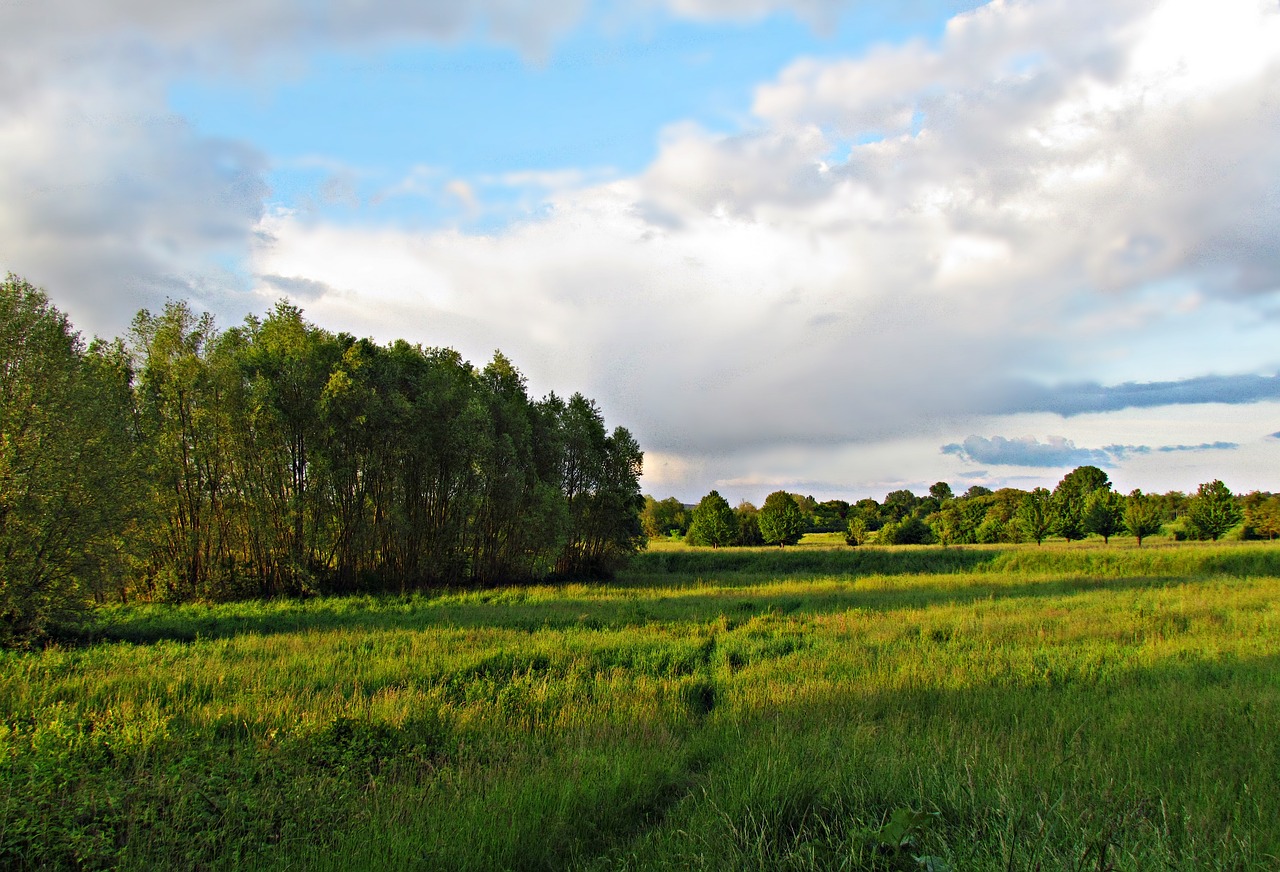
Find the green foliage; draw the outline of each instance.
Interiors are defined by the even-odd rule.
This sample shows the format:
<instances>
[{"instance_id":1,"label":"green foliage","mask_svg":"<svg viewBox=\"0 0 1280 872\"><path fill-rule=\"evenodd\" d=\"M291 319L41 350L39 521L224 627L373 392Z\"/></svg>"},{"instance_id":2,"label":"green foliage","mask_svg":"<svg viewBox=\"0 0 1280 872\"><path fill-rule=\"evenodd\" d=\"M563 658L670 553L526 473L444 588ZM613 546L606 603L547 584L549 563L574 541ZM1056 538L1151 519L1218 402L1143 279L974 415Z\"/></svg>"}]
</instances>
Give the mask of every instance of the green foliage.
<instances>
[{"instance_id":1,"label":"green foliage","mask_svg":"<svg viewBox=\"0 0 1280 872\"><path fill-rule=\"evenodd\" d=\"M1016 512L1015 518L1022 533L1039 546L1054 528L1055 520L1052 494L1046 488L1037 488L1025 495Z\"/></svg>"},{"instance_id":2,"label":"green foliage","mask_svg":"<svg viewBox=\"0 0 1280 872\"><path fill-rule=\"evenodd\" d=\"M1246 498L1244 513L1246 526L1251 529L1256 537L1272 540L1280 535L1280 495L1271 494L1267 495L1255 493Z\"/></svg>"},{"instance_id":3,"label":"green foliage","mask_svg":"<svg viewBox=\"0 0 1280 872\"><path fill-rule=\"evenodd\" d=\"M1229 489L1219 479L1200 485L1195 496L1191 498L1188 509L1188 519L1190 527L1201 537L1216 541L1243 519L1243 513Z\"/></svg>"},{"instance_id":4,"label":"green foliage","mask_svg":"<svg viewBox=\"0 0 1280 872\"><path fill-rule=\"evenodd\" d=\"M704 497L693 511L689 530L686 539L692 545L708 546L715 548L732 544L738 532L735 514L725 499L717 491L713 490Z\"/></svg>"},{"instance_id":5,"label":"green foliage","mask_svg":"<svg viewBox=\"0 0 1280 872\"><path fill-rule=\"evenodd\" d=\"M807 525L806 520L795 500L789 493L780 490L769 494L759 512L758 521L760 532L765 544L783 546L796 544L800 539Z\"/></svg>"},{"instance_id":6,"label":"green foliage","mask_svg":"<svg viewBox=\"0 0 1280 872\"><path fill-rule=\"evenodd\" d=\"M764 545L765 541L761 533L759 523L759 511L751 502L743 501L734 509L735 520L737 525L737 534L734 540L733 544L740 547L752 547Z\"/></svg>"},{"instance_id":7,"label":"green foliage","mask_svg":"<svg viewBox=\"0 0 1280 872\"><path fill-rule=\"evenodd\" d=\"M846 541L848 545L856 547L865 544L868 540L869 531L865 522L861 516L854 516L849 519L846 534Z\"/></svg>"},{"instance_id":8,"label":"green foliage","mask_svg":"<svg viewBox=\"0 0 1280 872\"><path fill-rule=\"evenodd\" d=\"M118 348L97 343L87 352L65 316L49 303L43 292L11 274L0 285L0 342L3 376L0 380L0 646L32 644L56 628L78 620L91 597L102 599L123 560L118 541L131 517L132 449L128 407L119 405L129 383L128 364Z\"/></svg>"},{"instance_id":9,"label":"green foliage","mask_svg":"<svg viewBox=\"0 0 1280 872\"><path fill-rule=\"evenodd\" d=\"M842 532L846 529L850 506L848 502L839 499L825 501L817 505L814 510L812 532Z\"/></svg>"},{"instance_id":10,"label":"green foliage","mask_svg":"<svg viewBox=\"0 0 1280 872\"><path fill-rule=\"evenodd\" d=\"M915 545L928 544L934 541L933 532L923 520L913 517L909 517L899 522L888 522L879 531L877 537L877 543L888 545Z\"/></svg>"},{"instance_id":11,"label":"green foliage","mask_svg":"<svg viewBox=\"0 0 1280 872\"><path fill-rule=\"evenodd\" d=\"M1082 466L1065 475L1053 492L1052 510L1053 516L1052 531L1070 541L1082 539L1090 532L1088 525L1089 498L1099 490L1110 490L1110 481L1105 472L1094 466Z\"/></svg>"},{"instance_id":12,"label":"green foliage","mask_svg":"<svg viewBox=\"0 0 1280 872\"><path fill-rule=\"evenodd\" d=\"M651 539L666 536L682 536L687 532L689 524L688 513L681 502L673 496L660 501L646 495L644 508L641 514L641 521L646 535Z\"/></svg>"},{"instance_id":13,"label":"green foliage","mask_svg":"<svg viewBox=\"0 0 1280 872\"><path fill-rule=\"evenodd\" d=\"M887 494L880 508L881 515L885 522L897 522L912 515L920 503L920 498L916 497L910 490L902 489Z\"/></svg>"},{"instance_id":14,"label":"green foliage","mask_svg":"<svg viewBox=\"0 0 1280 872\"><path fill-rule=\"evenodd\" d=\"M6 350L0 483L0 551L0 645L32 640L77 612L88 597L182 601L391 589L403 592L439 584L608 576L642 546L639 445L625 428L606 429L599 407L585 397L529 399L523 377L501 353L480 371L449 349L424 349L401 341L385 346L318 329L287 302L226 332L184 303L170 302L158 315L143 310L134 320L127 343L95 343L86 352L64 317L35 289L11 276L0 294L0 327Z\"/></svg>"},{"instance_id":15,"label":"green foliage","mask_svg":"<svg viewBox=\"0 0 1280 872\"><path fill-rule=\"evenodd\" d=\"M1145 496L1141 490L1135 489L1126 500L1123 518L1124 529L1136 538L1139 546L1146 537L1159 533L1163 525L1159 507L1153 498Z\"/></svg>"},{"instance_id":16,"label":"green foliage","mask_svg":"<svg viewBox=\"0 0 1280 872\"><path fill-rule=\"evenodd\" d=\"M1102 487L1090 494L1085 502L1084 527L1086 532L1101 535L1108 544L1109 538L1124 529L1125 500L1108 487Z\"/></svg>"}]
</instances>

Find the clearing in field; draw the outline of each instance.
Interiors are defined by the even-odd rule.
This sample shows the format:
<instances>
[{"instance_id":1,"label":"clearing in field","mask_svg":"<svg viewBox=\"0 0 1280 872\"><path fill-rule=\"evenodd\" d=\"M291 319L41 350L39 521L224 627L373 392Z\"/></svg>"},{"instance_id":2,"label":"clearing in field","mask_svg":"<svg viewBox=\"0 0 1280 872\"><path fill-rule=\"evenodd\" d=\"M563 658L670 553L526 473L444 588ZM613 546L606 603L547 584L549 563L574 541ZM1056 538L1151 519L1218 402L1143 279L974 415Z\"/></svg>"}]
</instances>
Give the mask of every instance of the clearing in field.
<instances>
[{"instance_id":1,"label":"clearing in field","mask_svg":"<svg viewBox=\"0 0 1280 872\"><path fill-rule=\"evenodd\" d=\"M1234 545L1162 547L663 550L642 554L614 584L495 588L406 597L109 609L79 645L0 657L0 864L9 868L518 869L1262 869L1280 863L1280 546Z\"/></svg>"}]
</instances>

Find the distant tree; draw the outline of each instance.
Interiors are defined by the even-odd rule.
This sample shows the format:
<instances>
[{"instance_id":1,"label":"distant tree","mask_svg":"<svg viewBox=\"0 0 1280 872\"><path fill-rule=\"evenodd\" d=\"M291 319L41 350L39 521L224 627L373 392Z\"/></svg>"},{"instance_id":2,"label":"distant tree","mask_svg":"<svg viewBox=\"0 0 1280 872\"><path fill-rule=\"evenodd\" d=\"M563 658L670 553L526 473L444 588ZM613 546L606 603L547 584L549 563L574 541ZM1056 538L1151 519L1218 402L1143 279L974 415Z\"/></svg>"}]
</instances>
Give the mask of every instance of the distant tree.
<instances>
[{"instance_id":1,"label":"distant tree","mask_svg":"<svg viewBox=\"0 0 1280 872\"><path fill-rule=\"evenodd\" d=\"M899 521L913 514L920 501L910 490L904 489L888 493L881 508L881 513L886 521Z\"/></svg>"},{"instance_id":2,"label":"distant tree","mask_svg":"<svg viewBox=\"0 0 1280 872\"><path fill-rule=\"evenodd\" d=\"M737 534L737 524L735 515L728 503L717 491L713 490L704 497L693 511L689 530L686 539L690 544L708 546L715 548L731 544Z\"/></svg>"},{"instance_id":3,"label":"distant tree","mask_svg":"<svg viewBox=\"0 0 1280 872\"><path fill-rule=\"evenodd\" d=\"M933 530L922 520L913 516L898 522L889 522L879 531L878 542L890 545L907 545L928 544L933 541Z\"/></svg>"},{"instance_id":4,"label":"distant tree","mask_svg":"<svg viewBox=\"0 0 1280 872\"><path fill-rule=\"evenodd\" d=\"M858 501L849 509L848 518L857 517L861 519L870 533L877 530L884 524L884 518L882 517L880 504L874 499L867 498Z\"/></svg>"},{"instance_id":5,"label":"distant tree","mask_svg":"<svg viewBox=\"0 0 1280 872\"><path fill-rule=\"evenodd\" d=\"M987 516L975 530L975 542L982 544L994 544L1004 541L1006 534L1006 524L997 517Z\"/></svg>"},{"instance_id":6,"label":"distant tree","mask_svg":"<svg viewBox=\"0 0 1280 872\"><path fill-rule=\"evenodd\" d=\"M1123 530L1125 504L1123 498L1109 488L1100 488L1088 497L1085 508L1084 527L1087 532L1103 536L1105 543L1109 544L1109 537Z\"/></svg>"},{"instance_id":7,"label":"distant tree","mask_svg":"<svg viewBox=\"0 0 1280 872\"><path fill-rule=\"evenodd\" d=\"M819 505L813 496L808 496L794 493L790 495L798 508L804 520L805 527L809 528L813 526L815 520L815 516Z\"/></svg>"},{"instance_id":8,"label":"distant tree","mask_svg":"<svg viewBox=\"0 0 1280 872\"><path fill-rule=\"evenodd\" d=\"M796 544L800 539L807 525L805 517L795 500L790 494L780 490L772 493L767 497L759 512L758 521L761 535L766 544L782 546Z\"/></svg>"},{"instance_id":9,"label":"distant tree","mask_svg":"<svg viewBox=\"0 0 1280 872\"><path fill-rule=\"evenodd\" d=\"M673 534L682 534L687 530L688 522L687 513L682 503L674 497L669 497L660 501L646 495L644 508L641 518L646 535L650 538L656 538Z\"/></svg>"},{"instance_id":10,"label":"distant tree","mask_svg":"<svg viewBox=\"0 0 1280 872\"><path fill-rule=\"evenodd\" d=\"M1186 515L1190 501L1188 496L1180 491L1173 490L1161 495L1155 494L1148 495L1149 499L1155 501L1161 517L1164 522L1173 522Z\"/></svg>"},{"instance_id":11,"label":"distant tree","mask_svg":"<svg viewBox=\"0 0 1280 872\"><path fill-rule=\"evenodd\" d=\"M1096 466L1087 465L1078 467L1069 473L1063 478L1055 489L1055 493L1065 493L1082 500L1100 488L1110 488L1111 483L1107 474Z\"/></svg>"},{"instance_id":12,"label":"distant tree","mask_svg":"<svg viewBox=\"0 0 1280 872\"><path fill-rule=\"evenodd\" d=\"M1245 510L1245 521L1254 531L1256 535L1272 540L1280 535L1280 495L1270 494L1266 495L1258 494L1256 499L1247 504Z\"/></svg>"},{"instance_id":13,"label":"distant tree","mask_svg":"<svg viewBox=\"0 0 1280 872\"><path fill-rule=\"evenodd\" d=\"M945 482L940 481L930 486L929 491L930 496L937 501L940 505L954 498L952 490L949 484Z\"/></svg>"},{"instance_id":14,"label":"distant tree","mask_svg":"<svg viewBox=\"0 0 1280 872\"><path fill-rule=\"evenodd\" d=\"M1145 537L1159 533L1162 523L1158 499L1144 495L1141 490L1136 489L1126 498L1123 519L1124 529L1136 538L1140 548Z\"/></svg>"},{"instance_id":15,"label":"distant tree","mask_svg":"<svg viewBox=\"0 0 1280 872\"><path fill-rule=\"evenodd\" d=\"M845 539L847 544L855 547L866 543L868 536L868 531L866 523L861 516L854 515L848 519Z\"/></svg>"},{"instance_id":16,"label":"distant tree","mask_svg":"<svg viewBox=\"0 0 1280 872\"><path fill-rule=\"evenodd\" d=\"M744 500L734 510L738 530L733 544L742 547L751 547L760 546L765 543L761 533L758 519L759 511L752 503Z\"/></svg>"},{"instance_id":17,"label":"distant tree","mask_svg":"<svg viewBox=\"0 0 1280 872\"><path fill-rule=\"evenodd\" d=\"M1218 540L1230 529L1242 520L1243 514L1230 490L1219 479L1200 485L1195 496L1191 498L1188 510L1189 521L1200 534L1214 541Z\"/></svg>"},{"instance_id":18,"label":"distant tree","mask_svg":"<svg viewBox=\"0 0 1280 872\"><path fill-rule=\"evenodd\" d=\"M1018 509L1015 517L1022 531L1039 545L1049 535L1054 523L1052 501L1052 495L1046 488L1036 488L1025 496Z\"/></svg>"},{"instance_id":19,"label":"distant tree","mask_svg":"<svg viewBox=\"0 0 1280 872\"><path fill-rule=\"evenodd\" d=\"M1097 490L1110 487L1110 481L1105 472L1094 466L1080 466L1065 476L1053 491L1053 531L1069 541L1083 539L1087 534L1086 516L1088 499Z\"/></svg>"},{"instance_id":20,"label":"distant tree","mask_svg":"<svg viewBox=\"0 0 1280 872\"><path fill-rule=\"evenodd\" d=\"M963 496L966 499L983 496L989 496L993 494L993 490L980 485L973 485L968 488Z\"/></svg>"},{"instance_id":21,"label":"distant tree","mask_svg":"<svg viewBox=\"0 0 1280 872\"><path fill-rule=\"evenodd\" d=\"M829 500L818 504L814 510L813 524L815 531L833 532L842 531L846 528L849 509L849 504L842 500Z\"/></svg>"},{"instance_id":22,"label":"distant tree","mask_svg":"<svg viewBox=\"0 0 1280 872\"><path fill-rule=\"evenodd\" d=\"M1087 534L1085 523L1085 506L1069 497L1056 495L1051 498L1051 531L1069 541L1075 541L1083 539Z\"/></svg>"},{"instance_id":23,"label":"distant tree","mask_svg":"<svg viewBox=\"0 0 1280 872\"><path fill-rule=\"evenodd\" d=\"M971 531L966 530L966 517L962 508L963 504L954 501L929 517L928 523L935 537L944 547L951 544L964 540Z\"/></svg>"}]
</instances>

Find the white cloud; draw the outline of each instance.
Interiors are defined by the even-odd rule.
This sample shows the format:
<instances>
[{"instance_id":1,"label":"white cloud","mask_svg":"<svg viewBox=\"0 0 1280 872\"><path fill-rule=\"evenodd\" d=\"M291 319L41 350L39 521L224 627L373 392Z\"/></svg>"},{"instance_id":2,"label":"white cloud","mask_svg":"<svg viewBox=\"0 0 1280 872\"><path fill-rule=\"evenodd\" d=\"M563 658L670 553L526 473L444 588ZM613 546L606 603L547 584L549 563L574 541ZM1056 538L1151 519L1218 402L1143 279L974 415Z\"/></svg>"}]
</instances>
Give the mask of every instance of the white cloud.
<instances>
[{"instance_id":1,"label":"white cloud","mask_svg":"<svg viewBox=\"0 0 1280 872\"><path fill-rule=\"evenodd\" d=\"M380 196L452 197L467 209L483 209L486 185L549 190L542 217L487 234L329 224L282 210L263 216L265 158L249 147L204 138L164 109L163 77L190 64L229 65L320 44L347 46L394 39L454 38L480 27L534 55L582 16L584 3L235 2L220 4L128 2L85 6L57 0L52 5L0 4L0 154L0 265L58 290L77 324L92 329L167 295L191 297L235 318L283 293L296 296L312 318L336 329L455 346L477 362L501 347L527 371L535 389L585 390L653 452L655 480L691 499L720 482L756 499L786 481L855 490L926 479L938 446L976 432L1058 433L1079 445L1122 444L1128 437L1091 438L1081 417L1023 428L973 426L974 409L998 408L1008 376L1032 373L1078 382L1072 367L1130 342L1157 345L1169 313L1191 300L1240 307L1280 290L1280 149L1280 8L1253 0L1206 4L1181 0L1001 0L954 19L938 43L911 42L842 61L797 60L755 93L755 127L724 137L684 124L667 130L654 164L633 180L571 169L457 180L423 166ZM787 8L816 20L841 5L823 0L669 0L674 14L702 18L752 17ZM1210 419L1192 437L1143 435L1128 444L1241 443L1237 455L1254 464L1276 448L1216 430ZM1232 338L1205 324L1206 338L1185 351L1194 375L1220 370ZM236 277L221 270L249 248L258 306L234 297ZM355 176L335 166L329 194L351 201ZM1123 380L1163 381L1170 375L1128 369Z\"/></svg>"},{"instance_id":2,"label":"white cloud","mask_svg":"<svg viewBox=\"0 0 1280 872\"><path fill-rule=\"evenodd\" d=\"M181 118L161 112L139 112L148 104L145 81L120 91L118 82L77 81L75 89L42 88L0 110L0 154L6 155L0 170L0 269L11 270L56 292L55 298L81 329L113 335L140 306L156 307L167 297L192 299L196 305L224 310L228 289L234 289L238 279L216 264L244 257L268 190L262 178L266 159L250 147L197 135Z\"/></svg>"},{"instance_id":3,"label":"white cloud","mask_svg":"<svg viewBox=\"0 0 1280 872\"><path fill-rule=\"evenodd\" d=\"M758 128L726 138L685 124L668 130L653 166L638 178L555 193L544 216L493 235L356 230L303 224L285 215L268 222L272 244L258 247L254 268L261 274L316 279L343 291L309 304L309 313L338 325L363 317L369 328L456 347L475 359L500 346L532 373L534 386L585 389L663 459L654 481L775 485L784 480L856 484L857 464L826 478L813 472L823 458L905 437L933 446L964 437L975 408L998 408L1008 375L1036 371L1072 381L1071 362L1160 327L1161 306L1149 304L1161 281L1180 287L1169 309L1185 304L1188 285L1210 294L1266 293L1280 287L1280 262L1267 236L1278 223L1280 160L1272 136L1280 126L1280 42L1255 37L1274 30L1280 10L1240 0L1220 17L1195 23L1215 45L1237 32L1251 59L1224 75L1212 51L1156 52L1178 7L1148 3L1047 3L999 2L954 20L940 44L886 47L849 62L800 61L757 92ZM1214 352L1201 347L1201 373L1215 370ZM1175 436L1133 444L1192 444ZM1237 439L1206 433L1195 444ZM1157 370L1127 377L1160 381Z\"/></svg>"}]
</instances>

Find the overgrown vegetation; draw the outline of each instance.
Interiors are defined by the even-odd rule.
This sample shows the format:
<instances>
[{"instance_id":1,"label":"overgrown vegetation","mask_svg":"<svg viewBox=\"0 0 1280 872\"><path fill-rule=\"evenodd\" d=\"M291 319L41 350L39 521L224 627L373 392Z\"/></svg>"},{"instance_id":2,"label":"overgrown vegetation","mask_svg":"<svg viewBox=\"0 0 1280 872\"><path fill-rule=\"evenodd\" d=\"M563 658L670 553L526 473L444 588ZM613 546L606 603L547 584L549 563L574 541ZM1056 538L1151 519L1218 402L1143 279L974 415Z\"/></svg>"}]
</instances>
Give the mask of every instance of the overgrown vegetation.
<instances>
[{"instance_id":1,"label":"overgrown vegetation","mask_svg":"<svg viewBox=\"0 0 1280 872\"><path fill-rule=\"evenodd\" d=\"M1280 684L1280 551L1267 544L1162 542L1017 546L707 549L667 546L641 555L611 583L513 586L388 596L104 607L80 638L42 651L0 653L0 865L9 868L261 868L1010 870L1014 869L1264 869L1280 864Z\"/></svg>"},{"instance_id":2,"label":"overgrown vegetation","mask_svg":"<svg viewBox=\"0 0 1280 872\"><path fill-rule=\"evenodd\" d=\"M93 599L182 601L378 590L403 592L447 584L606 576L641 544L640 448L624 427L607 432L600 409L581 394L532 400L516 367L500 354L479 370L453 352L396 342L386 346L317 328L295 307L281 303L266 317L223 331L182 303L171 303L159 314L140 312L126 341L84 347L68 320L33 286L11 275L0 286L0 333L4 354L0 409L0 646L37 641Z\"/></svg>"}]
</instances>

